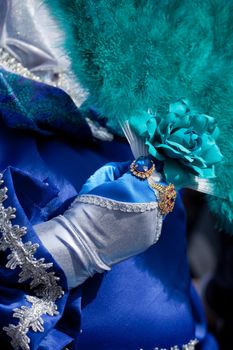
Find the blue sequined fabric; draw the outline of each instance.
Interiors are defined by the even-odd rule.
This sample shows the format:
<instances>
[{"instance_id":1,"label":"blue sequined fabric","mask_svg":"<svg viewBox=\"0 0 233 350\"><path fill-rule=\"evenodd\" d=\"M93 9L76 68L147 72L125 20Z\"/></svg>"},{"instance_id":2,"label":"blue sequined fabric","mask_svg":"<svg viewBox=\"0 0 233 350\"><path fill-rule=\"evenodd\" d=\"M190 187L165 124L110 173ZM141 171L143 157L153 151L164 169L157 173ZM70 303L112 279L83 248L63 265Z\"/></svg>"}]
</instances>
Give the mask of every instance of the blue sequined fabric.
<instances>
[{"instance_id":1,"label":"blue sequined fabric","mask_svg":"<svg viewBox=\"0 0 233 350\"><path fill-rule=\"evenodd\" d=\"M71 99L64 91L58 88L30 80L9 72L0 68L0 96L1 116L7 126L20 129L29 129L46 135L53 134L55 132L72 135L77 139L83 139L88 138L91 134L88 126L84 118Z\"/></svg>"}]
</instances>

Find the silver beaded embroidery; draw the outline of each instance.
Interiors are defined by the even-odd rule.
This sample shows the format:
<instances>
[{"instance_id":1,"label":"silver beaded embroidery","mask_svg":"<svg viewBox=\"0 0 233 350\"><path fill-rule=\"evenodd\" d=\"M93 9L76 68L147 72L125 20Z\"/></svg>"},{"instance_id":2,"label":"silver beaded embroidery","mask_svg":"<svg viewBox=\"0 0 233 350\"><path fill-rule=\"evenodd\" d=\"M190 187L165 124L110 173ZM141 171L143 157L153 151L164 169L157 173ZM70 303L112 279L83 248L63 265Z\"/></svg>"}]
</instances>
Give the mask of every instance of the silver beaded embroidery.
<instances>
[{"instance_id":1,"label":"silver beaded embroidery","mask_svg":"<svg viewBox=\"0 0 233 350\"><path fill-rule=\"evenodd\" d=\"M63 293L62 289L58 283L59 278L51 271L46 271L53 266L53 263L45 263L45 259L36 259L34 255L39 245L29 241L24 243L21 238L26 235L27 231L26 227L21 227L17 225L12 225L11 220L15 218L16 209L11 207L5 208L3 203L7 198L7 187L0 188L0 231L2 235L0 239L0 250L5 251L9 248L10 253L7 257L7 261L6 267L13 270L18 267L22 270L19 274L19 283L31 279L30 286L33 290L35 296L27 295L26 299L29 304L28 306L24 305L19 308L14 309L13 317L19 320L17 325L11 324L3 329L11 339L11 344L15 350L21 349L26 350L30 350L30 338L26 335L31 328L35 332L44 332L42 315L48 315L53 316L59 313L57 309L56 300L62 297ZM2 175L0 173L0 184L3 185Z\"/></svg>"},{"instance_id":2,"label":"silver beaded embroidery","mask_svg":"<svg viewBox=\"0 0 233 350\"><path fill-rule=\"evenodd\" d=\"M164 348L155 347L153 350L195 350L197 344L199 343L197 339L193 339L195 340L191 340L189 343L185 344L180 348L180 347L176 345L169 348L170 349Z\"/></svg>"},{"instance_id":3,"label":"silver beaded embroidery","mask_svg":"<svg viewBox=\"0 0 233 350\"><path fill-rule=\"evenodd\" d=\"M75 104L79 107L86 98L87 96L87 92L81 88L81 87L78 83L74 81L74 78L71 73L65 71L57 73L54 76L50 74L41 76L35 74L21 64L13 55L3 48L0 48L0 64L6 69L10 71L20 75L26 78L30 79L47 84L52 86L57 87L62 89L70 95Z\"/></svg>"},{"instance_id":4,"label":"silver beaded embroidery","mask_svg":"<svg viewBox=\"0 0 233 350\"><path fill-rule=\"evenodd\" d=\"M18 61L17 61L15 57L2 48L0 48L0 65L1 65L6 69L11 71L17 74L19 74L26 78L38 81L40 81L40 78L34 74L32 73L27 69Z\"/></svg>"},{"instance_id":5,"label":"silver beaded embroidery","mask_svg":"<svg viewBox=\"0 0 233 350\"><path fill-rule=\"evenodd\" d=\"M75 202L77 201L80 202L88 204L93 204L98 206L107 208L112 210L116 210L126 212L143 212L153 210L158 208L158 202L138 203L134 203L122 202L95 195L80 195L76 197Z\"/></svg>"}]
</instances>

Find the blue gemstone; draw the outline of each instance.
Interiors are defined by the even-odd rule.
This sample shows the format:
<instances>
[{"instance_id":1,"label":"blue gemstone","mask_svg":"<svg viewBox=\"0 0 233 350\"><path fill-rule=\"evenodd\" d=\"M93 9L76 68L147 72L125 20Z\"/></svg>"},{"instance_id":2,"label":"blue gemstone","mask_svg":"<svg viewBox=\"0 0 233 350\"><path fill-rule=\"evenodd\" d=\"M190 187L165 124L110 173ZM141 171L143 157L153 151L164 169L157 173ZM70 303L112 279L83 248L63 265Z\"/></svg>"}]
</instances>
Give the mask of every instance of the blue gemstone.
<instances>
[{"instance_id":1,"label":"blue gemstone","mask_svg":"<svg viewBox=\"0 0 233 350\"><path fill-rule=\"evenodd\" d=\"M146 172L151 169L153 165L153 161L147 157L142 156L138 158L135 163L135 167L137 171L142 172Z\"/></svg>"}]
</instances>

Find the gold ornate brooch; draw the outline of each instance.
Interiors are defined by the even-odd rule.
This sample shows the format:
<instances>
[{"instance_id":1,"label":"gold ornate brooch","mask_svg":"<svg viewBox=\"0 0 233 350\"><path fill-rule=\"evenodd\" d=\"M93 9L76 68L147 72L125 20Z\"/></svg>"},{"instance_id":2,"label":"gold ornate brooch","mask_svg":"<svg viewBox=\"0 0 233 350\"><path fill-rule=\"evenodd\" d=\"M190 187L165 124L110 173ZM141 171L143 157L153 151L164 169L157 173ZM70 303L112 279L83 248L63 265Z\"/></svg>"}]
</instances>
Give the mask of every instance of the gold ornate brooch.
<instances>
[{"instance_id":1,"label":"gold ornate brooch","mask_svg":"<svg viewBox=\"0 0 233 350\"><path fill-rule=\"evenodd\" d=\"M149 185L155 190L158 192L159 196L159 204L158 204L162 215L166 215L171 212L173 211L175 203L176 195L176 193L174 185L170 183L168 186L165 186L158 183L153 182L153 181L150 177L148 180Z\"/></svg>"},{"instance_id":2,"label":"gold ornate brooch","mask_svg":"<svg viewBox=\"0 0 233 350\"><path fill-rule=\"evenodd\" d=\"M158 192L159 200L158 205L160 211L162 215L166 215L173 211L176 197L176 193L174 185L170 183L169 185L163 185L159 183L154 182L151 176L156 168L153 160L148 157L141 156L136 160L133 161L130 166L130 171L132 175L137 177L141 180L148 180L150 187Z\"/></svg>"}]
</instances>

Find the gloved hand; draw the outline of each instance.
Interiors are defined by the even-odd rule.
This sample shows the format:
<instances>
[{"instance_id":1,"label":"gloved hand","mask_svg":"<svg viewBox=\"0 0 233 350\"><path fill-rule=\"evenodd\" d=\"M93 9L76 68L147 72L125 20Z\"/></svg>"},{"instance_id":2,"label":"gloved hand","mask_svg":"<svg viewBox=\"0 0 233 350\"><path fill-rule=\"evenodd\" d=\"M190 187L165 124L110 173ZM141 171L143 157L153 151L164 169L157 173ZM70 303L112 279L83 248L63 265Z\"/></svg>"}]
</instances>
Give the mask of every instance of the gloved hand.
<instances>
[{"instance_id":1,"label":"gloved hand","mask_svg":"<svg viewBox=\"0 0 233 350\"><path fill-rule=\"evenodd\" d=\"M129 172L129 162L124 163L109 163L98 170L85 183L79 195L74 201L69 209L64 214L33 227L44 244L61 267L66 275L69 288L76 287L97 272L102 272L110 269L112 265L134 255L141 253L157 241L161 231L162 217L158 209L158 205L155 194L146 181L140 180Z\"/></svg>"}]
</instances>

